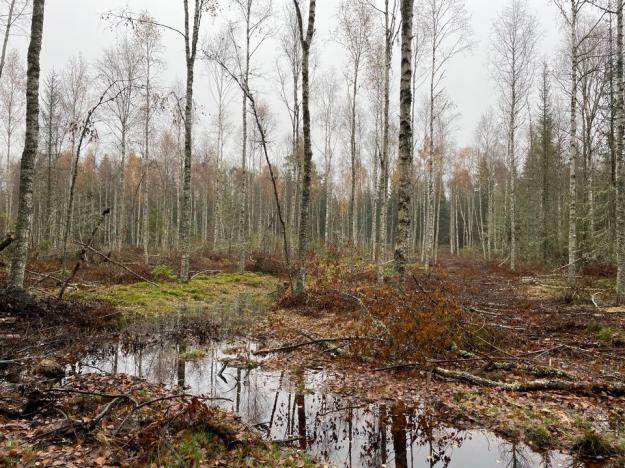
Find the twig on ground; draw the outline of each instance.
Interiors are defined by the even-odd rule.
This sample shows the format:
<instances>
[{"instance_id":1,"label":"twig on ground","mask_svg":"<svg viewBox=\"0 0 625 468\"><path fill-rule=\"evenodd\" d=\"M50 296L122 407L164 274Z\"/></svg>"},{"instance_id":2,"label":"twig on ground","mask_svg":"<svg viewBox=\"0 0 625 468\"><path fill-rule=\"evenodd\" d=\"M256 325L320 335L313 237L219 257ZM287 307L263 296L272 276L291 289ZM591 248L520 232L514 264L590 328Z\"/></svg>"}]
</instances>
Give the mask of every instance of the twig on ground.
<instances>
[{"instance_id":1,"label":"twig on ground","mask_svg":"<svg viewBox=\"0 0 625 468\"><path fill-rule=\"evenodd\" d=\"M261 355L273 353L278 352L283 352L292 351L301 347L317 344L347 341L368 340L380 340L380 338L374 337L337 337L335 338L324 338L312 340L305 342L273 348L263 349L255 351L251 354L257 355Z\"/></svg>"}]
</instances>

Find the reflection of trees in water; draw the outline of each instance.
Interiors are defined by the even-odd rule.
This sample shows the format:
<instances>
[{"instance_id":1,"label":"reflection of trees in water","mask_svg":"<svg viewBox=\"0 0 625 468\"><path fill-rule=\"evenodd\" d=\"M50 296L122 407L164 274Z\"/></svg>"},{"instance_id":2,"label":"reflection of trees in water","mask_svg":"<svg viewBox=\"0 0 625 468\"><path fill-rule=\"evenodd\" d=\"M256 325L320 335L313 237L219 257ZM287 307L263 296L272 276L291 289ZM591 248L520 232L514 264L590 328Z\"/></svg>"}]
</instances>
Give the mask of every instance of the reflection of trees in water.
<instances>
[{"instance_id":1,"label":"reflection of trees in water","mask_svg":"<svg viewBox=\"0 0 625 468\"><path fill-rule=\"evenodd\" d=\"M508 468L531 468L535 466L535 461L530 450L526 445L515 442L509 442L511 443L501 444L499 449L504 466ZM548 459L546 463L550 463Z\"/></svg>"},{"instance_id":2,"label":"reflection of trees in water","mask_svg":"<svg viewBox=\"0 0 625 468\"><path fill-rule=\"evenodd\" d=\"M299 369L292 374L257 369L251 370L231 364L223 369L223 362L233 357L225 351L233 344L215 343L209 347L205 358L196 362L185 362L179 357L196 344L184 340L180 334L174 341L161 340L148 343L130 340L112 347L107 355L96 363L103 368L143 376L153 382L191 386L191 392L231 400L214 402L224 408L238 411L243 420L264 430L268 437L281 440L294 439L300 447L338 466L378 466L385 465L398 467L425 466L440 468L449 466L454 448L460 447L471 433L466 433L446 427L433 414L422 408L408 408L401 401L376 405L311 391L324 380L324 374ZM548 468L555 465L548 454L539 457L525 445L505 443L498 449L504 466L518 468L542 465ZM479 443L476 448L489 462L495 455ZM462 465L462 451L455 454L454 462ZM164 333L172 333L169 327ZM464 449L473 449L472 444Z\"/></svg>"},{"instance_id":3,"label":"reflection of trees in water","mask_svg":"<svg viewBox=\"0 0 625 468\"><path fill-rule=\"evenodd\" d=\"M395 465L398 468L405 468L408 466L407 451L407 429L406 410L403 402L397 402L393 407L391 419L391 428Z\"/></svg>"},{"instance_id":4,"label":"reflection of trees in water","mask_svg":"<svg viewBox=\"0 0 625 468\"><path fill-rule=\"evenodd\" d=\"M559 459L558 455L550 451L546 451L538 454L531 449L528 445L517 442L506 442L499 445L500 456L503 462L502 466L509 468L532 468L539 466L542 468L552 468L564 466L562 459ZM565 465L571 468L581 468L587 466L584 462L580 462L571 460Z\"/></svg>"}]
</instances>

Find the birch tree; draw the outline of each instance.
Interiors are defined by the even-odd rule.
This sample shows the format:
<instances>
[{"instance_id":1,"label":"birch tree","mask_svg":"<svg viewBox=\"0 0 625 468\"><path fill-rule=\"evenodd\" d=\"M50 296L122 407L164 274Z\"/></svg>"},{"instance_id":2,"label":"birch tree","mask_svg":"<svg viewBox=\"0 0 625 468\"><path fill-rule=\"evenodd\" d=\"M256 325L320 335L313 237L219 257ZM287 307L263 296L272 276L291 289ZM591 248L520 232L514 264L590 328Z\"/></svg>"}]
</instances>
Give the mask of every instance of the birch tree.
<instances>
[{"instance_id":1,"label":"birch tree","mask_svg":"<svg viewBox=\"0 0 625 468\"><path fill-rule=\"evenodd\" d=\"M339 41L347 51L351 67L348 87L351 91L349 110L350 152L351 182L349 206L349 224L348 228L353 245L358 245L357 232L356 199L357 159L357 105L358 91L360 84L359 80L362 66L369 48L369 38L372 21L370 13L364 3L359 0L342 0L338 9Z\"/></svg>"},{"instance_id":2,"label":"birch tree","mask_svg":"<svg viewBox=\"0 0 625 468\"><path fill-rule=\"evenodd\" d=\"M586 37L580 38L578 34L579 18L581 10L590 1L586 0L553 0L560 12L568 28L568 42L570 82L569 96L570 100L569 113L569 145L568 152L569 172L568 241L568 270L567 277L569 285L574 286L576 282L576 277L578 257L577 226L578 219L577 206L577 183L578 135L577 122L578 100L578 83L579 45ZM623 138L618 136L618 117L617 120L617 142ZM589 33L595 28L590 27ZM622 143L616 143L620 148Z\"/></svg>"},{"instance_id":3,"label":"birch tree","mask_svg":"<svg viewBox=\"0 0 625 468\"><path fill-rule=\"evenodd\" d=\"M501 10L493 26L493 69L496 83L500 90L501 101L506 114L508 139L507 143L510 172L509 180L510 188L510 267L514 270L516 266L517 249L516 200L517 164L516 141L517 131L523 124L523 117L534 76L534 60L537 36L537 23L534 16L529 12L526 0L510 0L510 3Z\"/></svg>"},{"instance_id":4,"label":"birch tree","mask_svg":"<svg viewBox=\"0 0 625 468\"><path fill-rule=\"evenodd\" d=\"M25 107L24 94L24 67L17 50L11 50L8 55L6 62L4 79L0 82L0 108L3 114L2 125L3 135L5 142L4 150L6 155L5 184L6 195L5 202L5 209L7 232L11 222L13 211L13 188L10 180L12 155L14 149L13 144L17 133L23 123L24 105Z\"/></svg>"},{"instance_id":5,"label":"birch tree","mask_svg":"<svg viewBox=\"0 0 625 468\"><path fill-rule=\"evenodd\" d=\"M390 81L393 53L393 45L398 34L397 17L397 0L390 1L384 0L384 8L378 8L372 0L368 2L371 8L383 16L384 56L383 87L382 136L382 141L379 160L380 170L376 196L377 211L376 215L380 221L376 224L376 230L373 234L374 240L374 255L377 266L377 279L379 284L383 282L383 263L386 259L385 255L387 228L387 209L389 166L389 158L390 103ZM417 65L413 54L413 66ZM416 49L413 39L413 49Z\"/></svg>"},{"instance_id":6,"label":"birch tree","mask_svg":"<svg viewBox=\"0 0 625 468\"><path fill-rule=\"evenodd\" d=\"M42 45L44 16L45 0L33 0L30 40L27 57L26 112L26 125L24 149L21 160L20 174L19 201L16 227L15 248L8 277L8 288L13 289L22 289L24 285L24 278L28 254L28 248L32 226L34 168L37 155L39 139L39 96L40 54Z\"/></svg>"},{"instance_id":7,"label":"birch tree","mask_svg":"<svg viewBox=\"0 0 625 468\"><path fill-rule=\"evenodd\" d=\"M140 51L128 35L123 35L118 43L105 51L103 56L98 62L97 67L103 89L111 88L111 92L117 95L116 99L108 103L105 108L110 117L109 125L118 141L120 162L114 216L117 230L116 241L116 247L119 251L127 240L126 185L126 168L129 150L129 141L132 128L137 122L137 103L139 83L141 75L141 58ZM75 152L74 147L71 152Z\"/></svg>"},{"instance_id":8,"label":"birch tree","mask_svg":"<svg viewBox=\"0 0 625 468\"><path fill-rule=\"evenodd\" d=\"M400 7L402 24L401 29L401 60L400 83L400 118L399 141L399 175L400 179L398 190L398 219L394 260L394 267L396 272L403 277L406 269L408 239L410 228L411 185L410 180L410 174L412 163L412 98L412 58L413 14L414 0L401 0Z\"/></svg>"},{"instance_id":9,"label":"birch tree","mask_svg":"<svg viewBox=\"0 0 625 468\"><path fill-rule=\"evenodd\" d=\"M616 222L617 244L617 274L616 287L617 303L622 304L625 300L625 159L624 154L625 120L624 97L625 88L624 84L623 59L623 4L622 0L617 0L617 7L616 11L617 21L616 46L616 91L615 108L616 136L615 141L616 179L617 218Z\"/></svg>"},{"instance_id":10,"label":"birch tree","mask_svg":"<svg viewBox=\"0 0 625 468\"><path fill-rule=\"evenodd\" d=\"M312 163L312 142L311 138L309 93L310 89L309 66L310 50L313 39L315 28L316 0L309 0L308 9L308 23L305 31L302 12L298 0L293 0L294 5L297 16L300 41L302 50L302 97L303 119L304 149L303 171L301 193L300 218L298 236L298 254L299 272L296 283L296 292L304 291L306 278L305 259L308 243L308 224L310 205L310 194Z\"/></svg>"},{"instance_id":11,"label":"birch tree","mask_svg":"<svg viewBox=\"0 0 625 468\"><path fill-rule=\"evenodd\" d=\"M191 20L191 11L189 7L189 0L183 0L185 23L184 32L186 71L186 88L184 122L185 130L183 176L181 216L179 227L179 234L182 253L180 279L186 283L189 279L189 268L191 224L191 179L193 124L193 100L194 70L197 53L197 45L199 38L201 24L204 13L213 8L212 0L194 0L193 16Z\"/></svg>"},{"instance_id":12,"label":"birch tree","mask_svg":"<svg viewBox=\"0 0 625 468\"><path fill-rule=\"evenodd\" d=\"M244 42L242 56L237 55L240 79L245 88L249 90L249 83L252 57L268 36L268 32L264 29L271 15L272 9L271 1L263 0L232 0L238 8L242 17L244 28ZM245 226L245 221L247 217L247 190L248 128L248 100L244 92L242 98L242 124L241 155L241 185L239 205L238 231L239 251L239 271L244 272L248 245L248 236ZM234 34L231 30L231 36L235 45ZM239 46L234 48L239 51Z\"/></svg>"},{"instance_id":13,"label":"birch tree","mask_svg":"<svg viewBox=\"0 0 625 468\"><path fill-rule=\"evenodd\" d=\"M6 9L6 19L4 25L2 48L0 55L0 78L2 78L6 61L9 39L14 28L19 25L21 21L26 15L26 10L29 4L30 0L4 0L4 5Z\"/></svg>"},{"instance_id":14,"label":"birch tree","mask_svg":"<svg viewBox=\"0 0 625 468\"><path fill-rule=\"evenodd\" d=\"M52 178L52 170L60 152L61 134L61 84L59 75L53 70L47 77L44 84L44 94L42 100L42 120L45 127L45 132L44 139L47 163L46 178L46 220L46 231L45 238L48 242L52 241L53 209L52 208L53 197Z\"/></svg>"},{"instance_id":15,"label":"birch tree","mask_svg":"<svg viewBox=\"0 0 625 468\"><path fill-rule=\"evenodd\" d=\"M161 48L160 39L161 35L159 29L154 25L154 21L145 13L144 18L136 29L136 39L141 51L140 59L142 64L144 95L143 156L143 172L141 185L143 194L142 199L143 206L142 211L142 240L145 265L149 264L150 217L149 208L149 187L150 150L152 119L152 110L154 106L153 93L153 74L160 63L159 55Z\"/></svg>"},{"instance_id":16,"label":"birch tree","mask_svg":"<svg viewBox=\"0 0 625 468\"><path fill-rule=\"evenodd\" d=\"M434 248L435 216L434 174L433 170L435 154L435 123L437 114L441 113L445 103L442 82L446 69L451 59L469 47L468 37L470 33L469 24L469 19L464 0L423 0L421 16L429 50L430 65L429 96L429 107L427 139L426 181L427 185L426 202L425 249L424 259L426 270L430 268Z\"/></svg>"}]
</instances>

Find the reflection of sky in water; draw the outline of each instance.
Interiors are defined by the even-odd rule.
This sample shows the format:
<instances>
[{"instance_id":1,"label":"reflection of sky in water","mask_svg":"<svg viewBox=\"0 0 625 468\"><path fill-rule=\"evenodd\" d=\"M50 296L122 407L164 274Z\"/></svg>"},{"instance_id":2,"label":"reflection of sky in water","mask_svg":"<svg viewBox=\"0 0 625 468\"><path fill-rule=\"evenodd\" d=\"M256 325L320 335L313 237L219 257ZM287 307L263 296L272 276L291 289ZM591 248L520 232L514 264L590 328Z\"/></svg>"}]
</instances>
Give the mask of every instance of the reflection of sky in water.
<instances>
[{"instance_id":1,"label":"reflection of sky in water","mask_svg":"<svg viewBox=\"0 0 625 468\"><path fill-rule=\"evenodd\" d=\"M214 402L226 410L237 411L248 424L255 425L273 440L293 440L294 444L337 466L364 467L386 465L390 467L455 467L478 468L501 467L547 467L574 466L568 458L560 454L537 454L524 445L512 444L485 431L462 431L446 427L427 415L427 411L404 408L402 402L389 402L385 404L367 404L345 397L338 397L316 392L325 377L323 372L308 371L287 375L283 372L231 367L224 368L223 361L233 356L224 353L228 345L210 345L206 357L196 362L182 362L177 356L187 348L170 344L161 344L126 353L118 345L109 355L85 360L84 372L118 372L142 377L152 382L173 385L179 383L189 387L191 393L230 399Z\"/></svg>"}]
</instances>

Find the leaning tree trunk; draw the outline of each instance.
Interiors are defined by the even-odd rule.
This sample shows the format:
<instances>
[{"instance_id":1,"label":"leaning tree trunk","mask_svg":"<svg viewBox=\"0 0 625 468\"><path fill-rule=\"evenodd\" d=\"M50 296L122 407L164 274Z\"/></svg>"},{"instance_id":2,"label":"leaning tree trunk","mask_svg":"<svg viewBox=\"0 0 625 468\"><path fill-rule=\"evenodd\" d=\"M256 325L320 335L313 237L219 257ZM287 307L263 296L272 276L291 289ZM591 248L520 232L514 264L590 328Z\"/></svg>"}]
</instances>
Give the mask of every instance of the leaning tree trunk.
<instances>
[{"instance_id":1,"label":"leaning tree trunk","mask_svg":"<svg viewBox=\"0 0 625 468\"><path fill-rule=\"evenodd\" d=\"M395 271L403 276L405 272L407 259L407 245L410 227L410 211L411 195L410 172L412 161L411 147L412 143L412 123L411 116L412 94L411 86L412 70L412 50L413 6L414 0L401 0L402 29L401 34L401 70L400 93L400 120L399 143L399 172L400 180L398 194L398 215L395 254L394 253Z\"/></svg>"},{"instance_id":2,"label":"leaning tree trunk","mask_svg":"<svg viewBox=\"0 0 625 468\"><path fill-rule=\"evenodd\" d=\"M33 204L33 191L35 160L37 156L39 137L39 84L40 66L39 62L42 43L45 0L33 0L33 5L30 41L27 58L26 115L26 121L25 142L21 162L18 213L16 227L16 245L8 278L8 284L9 288L19 289L23 288L29 241L32 226Z\"/></svg>"},{"instance_id":3,"label":"leaning tree trunk","mask_svg":"<svg viewBox=\"0 0 625 468\"><path fill-rule=\"evenodd\" d=\"M8 13L6 22L3 42L2 46L2 50L0 58L0 79L2 76L6 58L6 53L8 44L8 40L10 36L11 27L14 20L14 12L16 0L11 0Z\"/></svg>"}]
</instances>

